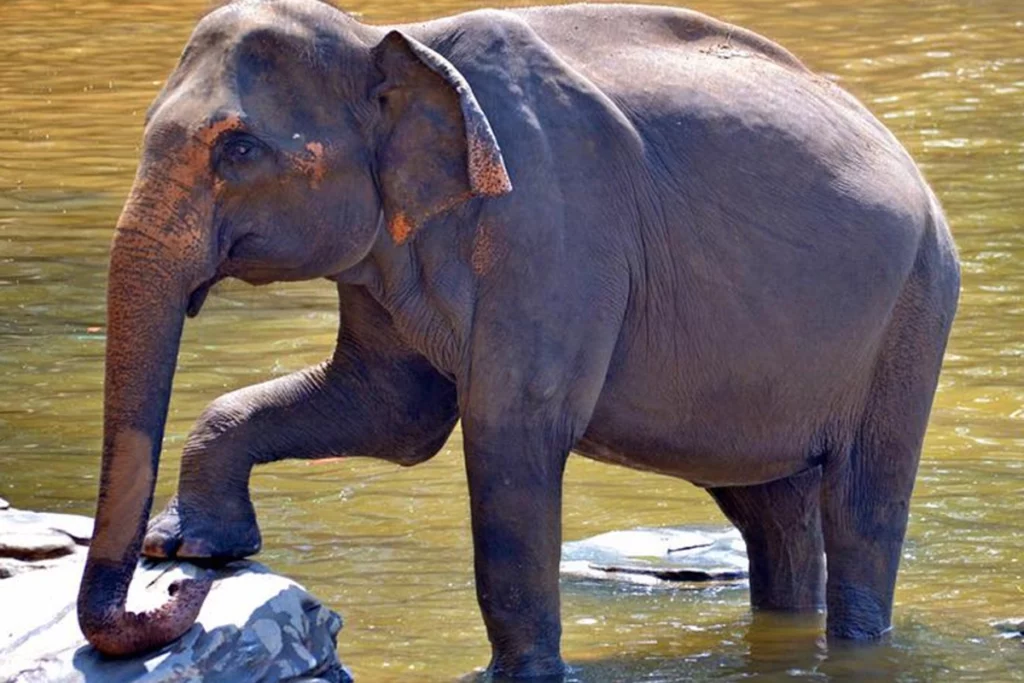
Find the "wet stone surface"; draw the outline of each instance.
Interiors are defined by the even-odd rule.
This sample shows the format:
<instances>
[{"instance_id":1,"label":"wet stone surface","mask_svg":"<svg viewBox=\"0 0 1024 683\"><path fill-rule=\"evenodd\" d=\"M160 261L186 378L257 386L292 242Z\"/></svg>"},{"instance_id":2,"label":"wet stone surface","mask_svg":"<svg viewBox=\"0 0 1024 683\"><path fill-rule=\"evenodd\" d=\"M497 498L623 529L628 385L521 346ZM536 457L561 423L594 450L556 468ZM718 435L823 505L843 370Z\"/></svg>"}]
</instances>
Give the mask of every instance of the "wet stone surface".
<instances>
[{"instance_id":1,"label":"wet stone surface","mask_svg":"<svg viewBox=\"0 0 1024 683\"><path fill-rule=\"evenodd\" d=\"M585 539L563 544L561 567L562 577L570 580L607 582L654 587L703 587L709 584L745 582L749 573L745 546L738 531L730 527L701 529L700 528L643 528L609 532Z\"/></svg>"},{"instance_id":2,"label":"wet stone surface","mask_svg":"<svg viewBox=\"0 0 1024 683\"><path fill-rule=\"evenodd\" d=\"M92 519L83 516L51 513L38 513L15 509L9 507L0 509L0 580L30 571L56 567L62 562L78 559L92 533Z\"/></svg>"},{"instance_id":3,"label":"wet stone surface","mask_svg":"<svg viewBox=\"0 0 1024 683\"><path fill-rule=\"evenodd\" d=\"M1024 616L1023 618L997 621L990 623L997 632L1000 637L1008 639L1016 639L1024 642Z\"/></svg>"},{"instance_id":4,"label":"wet stone surface","mask_svg":"<svg viewBox=\"0 0 1024 683\"><path fill-rule=\"evenodd\" d=\"M9 510L0 511L0 555L0 606L0 683L123 681L143 680L155 683L175 681L348 682L352 678L337 659L336 644L342 618L292 580L275 574L258 562L236 561L216 571L214 584L196 623L183 637L160 650L130 659L106 659L86 643L78 627L75 603L92 525L90 518ZM167 600L171 582L203 571L191 564L176 562L139 563L128 597L128 610L143 611L157 607ZM25 559L43 547L59 548L62 554L38 562Z\"/></svg>"},{"instance_id":5,"label":"wet stone surface","mask_svg":"<svg viewBox=\"0 0 1024 683\"><path fill-rule=\"evenodd\" d=\"M4 511L0 516L0 530L6 528L27 530L32 531L44 529L63 534L80 544L87 544L93 533L93 520L87 516L67 514L35 512L10 508Z\"/></svg>"}]
</instances>

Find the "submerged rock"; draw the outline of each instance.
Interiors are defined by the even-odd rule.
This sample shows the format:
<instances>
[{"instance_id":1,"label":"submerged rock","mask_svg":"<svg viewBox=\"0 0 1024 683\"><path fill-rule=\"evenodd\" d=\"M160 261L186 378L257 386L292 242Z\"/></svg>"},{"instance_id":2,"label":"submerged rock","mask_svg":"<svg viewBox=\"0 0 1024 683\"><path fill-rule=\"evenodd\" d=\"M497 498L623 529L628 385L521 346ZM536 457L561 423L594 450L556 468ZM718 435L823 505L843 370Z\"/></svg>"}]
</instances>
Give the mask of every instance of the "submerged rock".
<instances>
[{"instance_id":1,"label":"submerged rock","mask_svg":"<svg viewBox=\"0 0 1024 683\"><path fill-rule=\"evenodd\" d=\"M682 528L638 528L631 530L609 532L585 539L563 544L561 570L563 576L572 579L614 582L646 586L685 587L701 587L711 583L734 583L746 581L748 574L748 563L744 543L738 531L732 528L706 529Z\"/></svg>"},{"instance_id":2,"label":"submerged rock","mask_svg":"<svg viewBox=\"0 0 1024 683\"><path fill-rule=\"evenodd\" d=\"M174 681L349 682L352 678L336 658L336 638L343 624L340 617L290 579L275 574L261 564L249 561L234 562L216 571L214 584L195 624L183 637L162 649L136 658L116 659L104 657L87 644L77 625L76 600L86 550L72 540L72 552L59 559L39 563L7 558L9 562L42 567L35 571L23 568L19 575L0 581L0 683L124 681L169 682ZM186 562L142 563L137 568L128 599L128 610L141 611L161 605L168 597L168 587L176 580L203 571ZM39 515L37 533L59 533L51 527L61 520ZM8 524L30 535L27 512L20 522ZM14 511L0 512L0 521ZM80 536L83 527L68 530Z\"/></svg>"}]
</instances>

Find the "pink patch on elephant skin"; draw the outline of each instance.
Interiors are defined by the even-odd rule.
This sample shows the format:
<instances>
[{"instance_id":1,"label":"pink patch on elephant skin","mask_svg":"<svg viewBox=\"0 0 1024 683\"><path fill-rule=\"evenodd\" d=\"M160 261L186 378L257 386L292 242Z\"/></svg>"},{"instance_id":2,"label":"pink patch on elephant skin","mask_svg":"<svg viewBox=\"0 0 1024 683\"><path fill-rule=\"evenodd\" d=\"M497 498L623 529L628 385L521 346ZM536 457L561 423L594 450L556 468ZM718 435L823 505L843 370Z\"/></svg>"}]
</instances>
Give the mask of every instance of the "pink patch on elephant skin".
<instances>
[{"instance_id":1,"label":"pink patch on elephant skin","mask_svg":"<svg viewBox=\"0 0 1024 683\"><path fill-rule=\"evenodd\" d=\"M316 190L326 173L326 169L324 147L322 143L313 141L306 144L303 151L297 154L292 157L292 162L295 168L301 173L309 177L311 185Z\"/></svg>"}]
</instances>

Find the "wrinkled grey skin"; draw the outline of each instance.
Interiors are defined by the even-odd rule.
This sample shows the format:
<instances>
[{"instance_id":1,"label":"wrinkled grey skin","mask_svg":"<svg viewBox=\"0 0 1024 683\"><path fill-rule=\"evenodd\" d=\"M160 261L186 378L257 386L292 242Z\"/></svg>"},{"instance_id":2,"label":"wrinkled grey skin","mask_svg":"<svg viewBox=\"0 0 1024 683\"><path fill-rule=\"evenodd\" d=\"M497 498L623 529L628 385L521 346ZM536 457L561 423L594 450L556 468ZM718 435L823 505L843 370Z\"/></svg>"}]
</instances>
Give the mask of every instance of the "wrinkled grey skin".
<instances>
[{"instance_id":1,"label":"wrinkled grey skin","mask_svg":"<svg viewBox=\"0 0 1024 683\"><path fill-rule=\"evenodd\" d=\"M315 0L283 0L227 6L203 19L147 121L143 160L112 248L104 452L97 530L79 601L83 627L93 644L115 654L155 645L187 627L205 587L188 583L158 614L125 614L122 597L143 540L183 314L196 314L209 287L223 276L261 282L329 277L338 283L341 322L337 350L325 364L218 398L201 416L185 447L178 496L150 523L143 550L153 557L227 558L253 554L261 545L247 486L252 465L282 459L362 454L415 465L436 453L461 417L469 482L477 590L498 674L526 677L561 673L558 577L562 473L570 450L596 459L676 476L708 489L748 542L754 607L801 611L827 604L830 635L874 640L889 630L894 585L921 444L959 291L957 256L937 200L898 141L854 99L757 34L691 12L657 7L589 6L478 12L397 28L367 26Z\"/></svg>"}]
</instances>

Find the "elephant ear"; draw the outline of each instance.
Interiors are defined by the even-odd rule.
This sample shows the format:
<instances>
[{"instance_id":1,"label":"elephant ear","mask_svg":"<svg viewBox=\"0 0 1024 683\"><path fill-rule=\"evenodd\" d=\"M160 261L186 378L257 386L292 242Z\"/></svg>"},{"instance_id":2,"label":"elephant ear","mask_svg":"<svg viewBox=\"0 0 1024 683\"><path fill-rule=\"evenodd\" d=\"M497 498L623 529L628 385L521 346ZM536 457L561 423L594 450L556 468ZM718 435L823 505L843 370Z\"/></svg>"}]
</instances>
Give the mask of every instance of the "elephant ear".
<instances>
[{"instance_id":1,"label":"elephant ear","mask_svg":"<svg viewBox=\"0 0 1024 683\"><path fill-rule=\"evenodd\" d=\"M376 64L384 79L374 91L382 106L383 126L377 153L378 173L388 230L397 244L405 243L425 221L476 196L495 197L510 193L512 187L499 146L487 118L462 74L440 54L397 31L391 31L374 49Z\"/></svg>"}]
</instances>

